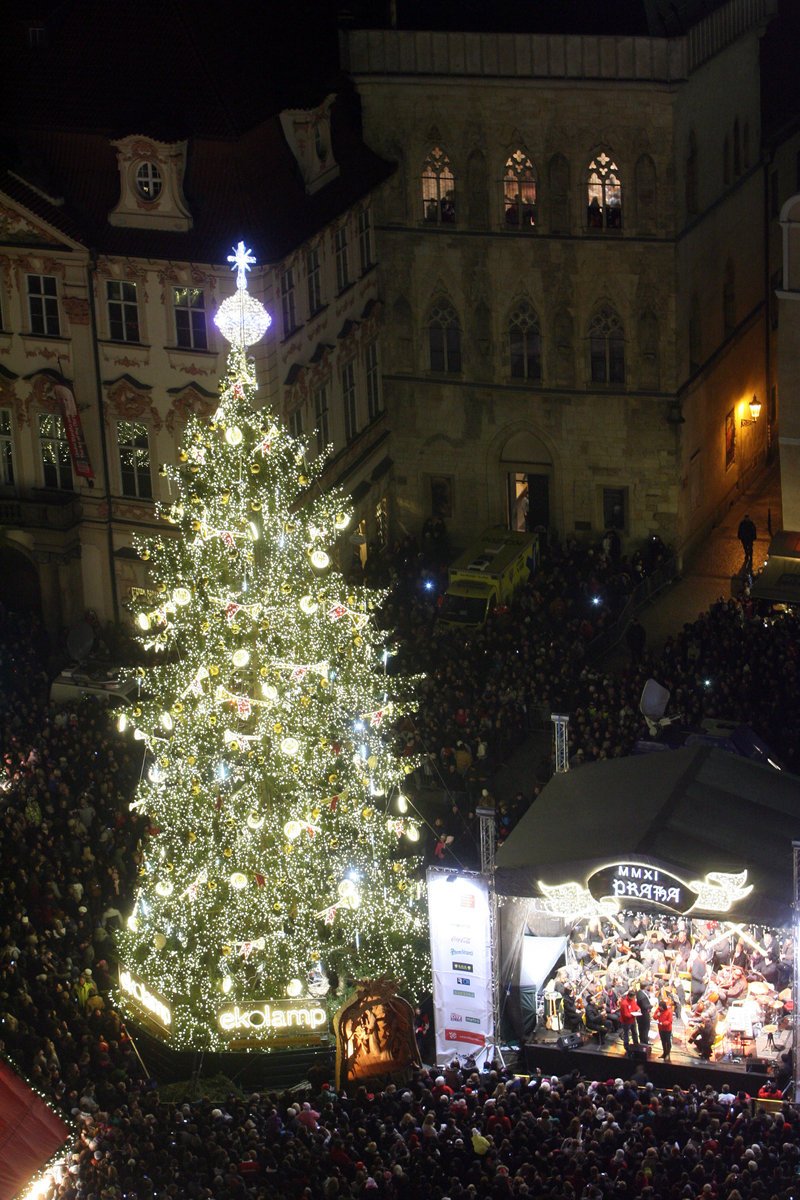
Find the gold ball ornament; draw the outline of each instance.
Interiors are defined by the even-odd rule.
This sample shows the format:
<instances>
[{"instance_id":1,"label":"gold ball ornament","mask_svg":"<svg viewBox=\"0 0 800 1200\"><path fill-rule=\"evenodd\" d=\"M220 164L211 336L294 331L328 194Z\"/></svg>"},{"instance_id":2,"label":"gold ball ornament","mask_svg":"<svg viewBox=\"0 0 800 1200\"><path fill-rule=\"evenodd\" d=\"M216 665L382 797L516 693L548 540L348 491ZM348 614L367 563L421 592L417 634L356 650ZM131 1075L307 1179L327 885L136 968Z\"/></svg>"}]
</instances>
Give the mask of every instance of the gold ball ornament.
<instances>
[{"instance_id":1,"label":"gold ball ornament","mask_svg":"<svg viewBox=\"0 0 800 1200\"><path fill-rule=\"evenodd\" d=\"M230 501L230 493L222 493L220 496L220 500L223 506L227 506Z\"/></svg>"},{"instance_id":2,"label":"gold ball ornament","mask_svg":"<svg viewBox=\"0 0 800 1200\"><path fill-rule=\"evenodd\" d=\"M157 951L161 950L165 947L167 939L163 933L158 932L154 934L153 942L154 946Z\"/></svg>"},{"instance_id":3,"label":"gold ball ornament","mask_svg":"<svg viewBox=\"0 0 800 1200\"><path fill-rule=\"evenodd\" d=\"M252 475L257 475L261 472L261 468L260 463L254 462L250 464L250 471Z\"/></svg>"},{"instance_id":4,"label":"gold ball ornament","mask_svg":"<svg viewBox=\"0 0 800 1200\"><path fill-rule=\"evenodd\" d=\"M233 852L231 847L225 847L223 851L224 857L228 858L232 857Z\"/></svg>"},{"instance_id":5,"label":"gold ball ornament","mask_svg":"<svg viewBox=\"0 0 800 1200\"><path fill-rule=\"evenodd\" d=\"M215 664L211 664L208 669L210 675L214 677L218 676L220 670L219 666Z\"/></svg>"},{"instance_id":6,"label":"gold ball ornament","mask_svg":"<svg viewBox=\"0 0 800 1200\"><path fill-rule=\"evenodd\" d=\"M140 553L140 560L147 561L151 558L151 554L149 550L141 550Z\"/></svg>"},{"instance_id":7,"label":"gold ball ornament","mask_svg":"<svg viewBox=\"0 0 800 1200\"><path fill-rule=\"evenodd\" d=\"M257 513L261 511L262 507L261 502L257 500L252 500L250 506L252 511Z\"/></svg>"}]
</instances>

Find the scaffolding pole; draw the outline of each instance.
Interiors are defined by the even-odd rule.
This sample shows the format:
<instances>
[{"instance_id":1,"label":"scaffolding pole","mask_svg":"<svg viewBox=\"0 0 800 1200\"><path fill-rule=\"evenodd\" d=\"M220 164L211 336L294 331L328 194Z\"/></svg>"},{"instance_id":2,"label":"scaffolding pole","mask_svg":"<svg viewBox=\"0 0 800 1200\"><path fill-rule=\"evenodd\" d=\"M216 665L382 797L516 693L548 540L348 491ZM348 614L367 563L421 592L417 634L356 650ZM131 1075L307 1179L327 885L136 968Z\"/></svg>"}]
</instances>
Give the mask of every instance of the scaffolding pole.
<instances>
[{"instance_id":1,"label":"scaffolding pole","mask_svg":"<svg viewBox=\"0 0 800 1200\"><path fill-rule=\"evenodd\" d=\"M505 1062L500 1045L500 969L497 939L497 901L495 881L496 835L496 812L494 807L476 807L476 814L479 818L481 874L487 880L491 965L492 1041L487 1042L485 1049L488 1062L493 1057L505 1067Z\"/></svg>"},{"instance_id":2,"label":"scaffolding pole","mask_svg":"<svg viewBox=\"0 0 800 1200\"><path fill-rule=\"evenodd\" d=\"M568 736L569 714L552 713L550 718L554 726L555 754L555 773L562 773L569 770Z\"/></svg>"}]
</instances>

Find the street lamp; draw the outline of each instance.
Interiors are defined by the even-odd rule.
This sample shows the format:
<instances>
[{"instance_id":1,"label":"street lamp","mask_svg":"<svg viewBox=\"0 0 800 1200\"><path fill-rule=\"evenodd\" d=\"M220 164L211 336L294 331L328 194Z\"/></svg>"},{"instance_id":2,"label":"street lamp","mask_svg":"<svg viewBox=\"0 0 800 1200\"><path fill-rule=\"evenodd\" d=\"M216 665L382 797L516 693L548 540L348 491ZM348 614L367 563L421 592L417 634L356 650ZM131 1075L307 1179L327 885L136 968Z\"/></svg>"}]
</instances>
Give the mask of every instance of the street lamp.
<instances>
[{"instance_id":1,"label":"street lamp","mask_svg":"<svg viewBox=\"0 0 800 1200\"><path fill-rule=\"evenodd\" d=\"M749 404L750 418L742 418L740 423L742 427L756 424L759 417L762 405L755 394Z\"/></svg>"}]
</instances>

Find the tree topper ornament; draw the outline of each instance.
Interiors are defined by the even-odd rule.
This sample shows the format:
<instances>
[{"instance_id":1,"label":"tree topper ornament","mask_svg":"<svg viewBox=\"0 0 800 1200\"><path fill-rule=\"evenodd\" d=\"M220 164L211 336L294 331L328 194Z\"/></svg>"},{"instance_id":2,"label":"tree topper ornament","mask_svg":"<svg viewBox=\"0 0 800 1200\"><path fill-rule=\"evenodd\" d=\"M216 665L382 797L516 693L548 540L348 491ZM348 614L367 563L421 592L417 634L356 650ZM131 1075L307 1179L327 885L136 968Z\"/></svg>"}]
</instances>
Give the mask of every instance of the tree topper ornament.
<instances>
[{"instance_id":1,"label":"tree topper ornament","mask_svg":"<svg viewBox=\"0 0 800 1200\"><path fill-rule=\"evenodd\" d=\"M264 335L271 324L271 318L264 306L247 292L247 280L246 273L257 260L241 240L227 260L236 272L236 293L224 300L214 318L215 323L228 342L236 348L243 349L258 342Z\"/></svg>"}]
</instances>

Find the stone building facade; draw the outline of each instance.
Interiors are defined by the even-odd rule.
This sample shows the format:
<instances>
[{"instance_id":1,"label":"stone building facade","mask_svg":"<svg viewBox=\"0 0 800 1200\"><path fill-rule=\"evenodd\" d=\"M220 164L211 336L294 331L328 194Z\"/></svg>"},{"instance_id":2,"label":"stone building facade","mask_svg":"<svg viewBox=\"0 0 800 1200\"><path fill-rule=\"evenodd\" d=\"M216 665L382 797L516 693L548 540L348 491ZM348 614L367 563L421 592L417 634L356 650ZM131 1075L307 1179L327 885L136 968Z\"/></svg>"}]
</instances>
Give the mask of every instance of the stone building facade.
<instances>
[{"instance_id":1,"label":"stone building facade","mask_svg":"<svg viewBox=\"0 0 800 1200\"><path fill-rule=\"evenodd\" d=\"M394 494L398 524L414 528L431 512L442 514L459 542L486 523L541 526L566 537L595 534L614 524L631 544L655 533L687 553L763 462L767 445L767 289L763 223L764 170L760 160L758 40L771 11L769 0L732 0L693 20L682 34L596 37L569 33L492 33L392 28L353 29L343 35L343 57L362 98L365 141L399 168L382 193L377 218L385 298L384 389L395 463ZM764 419L747 425L753 395L763 403Z\"/></svg>"},{"instance_id":2,"label":"stone building facade","mask_svg":"<svg viewBox=\"0 0 800 1200\"><path fill-rule=\"evenodd\" d=\"M18 149L0 178L0 599L41 607L51 632L58 634L90 609L102 620L123 619L133 590L148 586L144 565L133 548L134 536L156 530L155 502L170 499L160 464L175 461L186 414L214 412L229 348L212 320L220 301L234 290L235 278L225 257L242 237L258 259L248 286L272 314L272 326L254 350L261 398L311 441L310 454L331 446L326 478L355 496L357 528L342 545L344 559L387 536L385 487L390 463L380 375L380 301L372 218L373 197L392 169L364 146L345 106L331 93L312 104L246 113L240 126L216 128L217 110L190 113L196 131L185 140L162 134L159 116L115 136L99 102L66 129L51 110L28 115L24 105L4 134Z\"/></svg>"}]
</instances>

